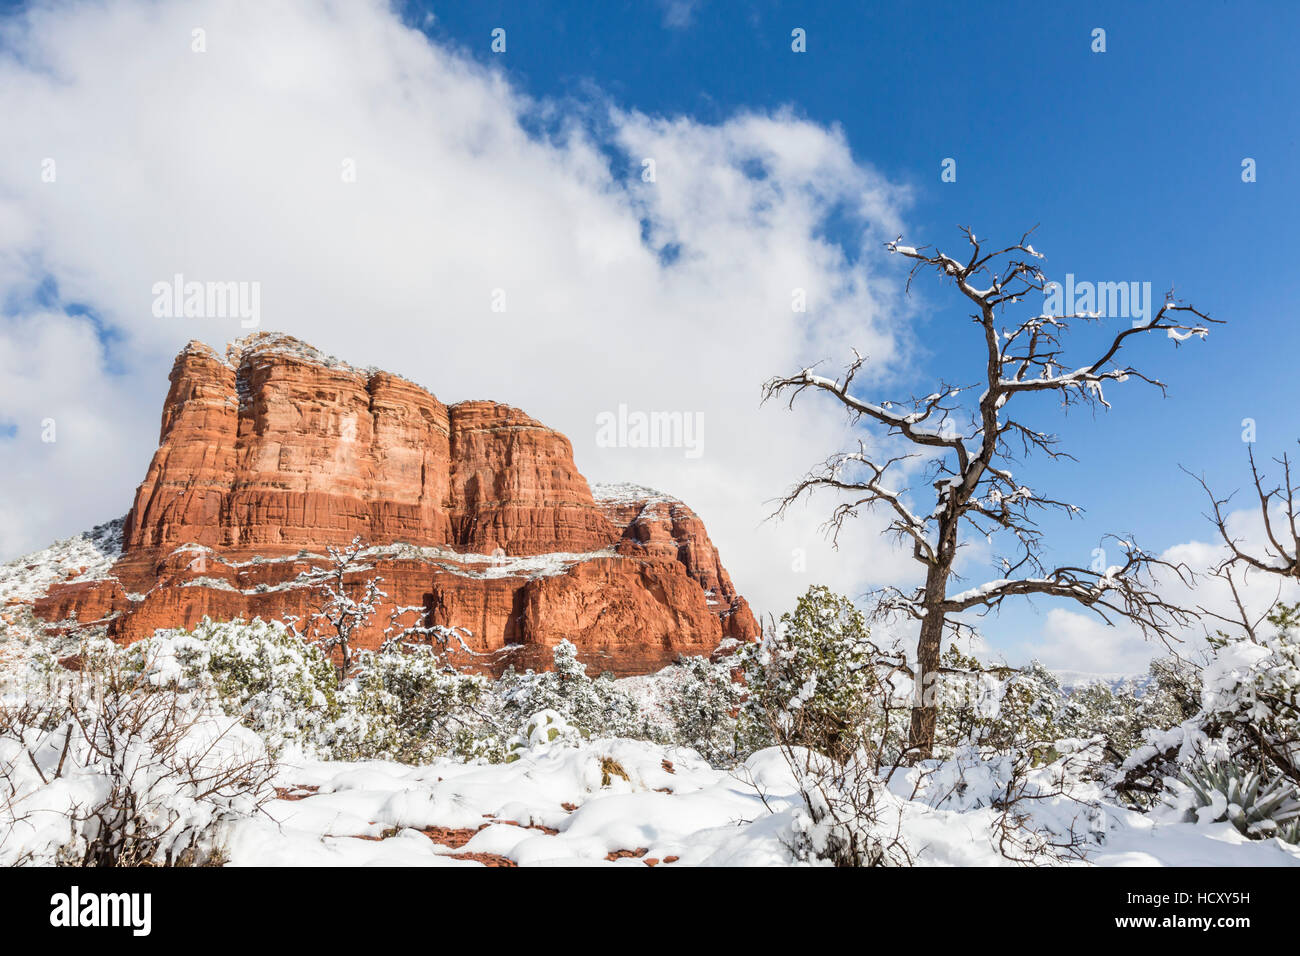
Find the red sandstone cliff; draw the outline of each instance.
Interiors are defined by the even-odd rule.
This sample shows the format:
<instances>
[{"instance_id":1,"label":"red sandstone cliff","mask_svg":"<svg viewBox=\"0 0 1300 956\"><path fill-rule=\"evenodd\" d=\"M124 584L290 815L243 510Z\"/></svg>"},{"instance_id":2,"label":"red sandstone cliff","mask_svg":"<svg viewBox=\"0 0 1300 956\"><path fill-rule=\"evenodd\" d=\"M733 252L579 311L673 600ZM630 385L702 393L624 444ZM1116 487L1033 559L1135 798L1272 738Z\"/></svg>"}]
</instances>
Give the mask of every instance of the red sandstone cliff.
<instances>
[{"instance_id":1,"label":"red sandstone cliff","mask_svg":"<svg viewBox=\"0 0 1300 956\"><path fill-rule=\"evenodd\" d=\"M462 661L485 670L548 665L553 644L570 638L590 668L625 675L657 670L681 654L710 654L724 637L752 638L759 630L746 602L737 594L700 519L682 503L634 486L614 486L596 497L575 467L569 440L515 409L483 400L445 406L424 389L384 371L355 369L287 336L260 332L229 347L225 357L195 341L184 348L174 363L156 452L123 525L122 555L102 579L53 585L33 606L37 615L48 622L106 623L112 636L129 643L164 627L192 626L206 615L217 619L303 615L311 593L293 581L301 571L323 564L323 548L360 538L371 546L364 576L381 575L391 605L421 607L427 621L469 629L476 656ZM376 646L389 615L385 606L361 643Z\"/></svg>"}]
</instances>

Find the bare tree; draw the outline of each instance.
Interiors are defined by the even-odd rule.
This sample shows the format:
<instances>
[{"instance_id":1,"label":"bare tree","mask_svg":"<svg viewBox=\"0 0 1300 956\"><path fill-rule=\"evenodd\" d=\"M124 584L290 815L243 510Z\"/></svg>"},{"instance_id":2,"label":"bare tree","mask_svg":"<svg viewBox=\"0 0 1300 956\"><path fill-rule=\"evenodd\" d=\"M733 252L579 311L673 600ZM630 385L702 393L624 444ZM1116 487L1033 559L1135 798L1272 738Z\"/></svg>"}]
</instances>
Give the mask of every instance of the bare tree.
<instances>
[{"instance_id":1,"label":"bare tree","mask_svg":"<svg viewBox=\"0 0 1300 956\"><path fill-rule=\"evenodd\" d=\"M1229 613L1223 614L1204 606L1197 608L1203 616L1239 630L1250 640L1258 642L1260 629L1274 612L1280 600L1282 584L1288 579L1300 580L1300 526L1297 522L1297 498L1300 494L1300 488L1292 478L1289 457L1285 453L1275 461L1283 470L1282 484L1270 486L1258 468L1252 450L1247 449L1255 499L1259 507L1265 539L1263 553L1250 552L1228 528L1228 511L1233 495L1217 497L1203 477L1192 475L1208 496L1211 510L1206 516L1213 524L1226 549L1226 556L1209 572L1224 583L1233 604ZM1243 593L1246 576L1254 571L1276 576L1279 588L1265 610L1253 614Z\"/></svg>"},{"instance_id":2,"label":"bare tree","mask_svg":"<svg viewBox=\"0 0 1300 956\"><path fill-rule=\"evenodd\" d=\"M1202 476L1196 478L1209 498L1211 510L1208 515L1226 549L1226 555L1210 572L1225 584L1232 605L1226 614L1202 606L1198 610L1207 618L1230 628L1255 645L1267 645L1266 624L1275 631L1293 629L1300 625L1300 604L1288 605L1282 601L1283 586L1289 581L1300 581L1300 524L1296 521L1300 490L1292 476L1288 454L1274 460L1282 470L1281 484L1271 483L1258 469L1252 450L1247 449L1254 495L1261 516L1264 539L1261 552L1250 551L1228 527L1228 510L1232 496L1217 498ZM1258 691L1260 704L1281 714L1284 719L1240 721L1240 727L1259 753L1294 784L1300 784L1300 738L1296 734L1296 722L1300 717L1300 702L1293 691L1288 695L1271 686ZM1250 575L1269 574L1278 586L1265 608L1253 611L1244 590Z\"/></svg>"},{"instance_id":3,"label":"bare tree","mask_svg":"<svg viewBox=\"0 0 1300 956\"><path fill-rule=\"evenodd\" d=\"M373 568L360 559L366 548L358 536L345 548L326 548L331 564L326 568L315 567L300 574L296 580L299 585L311 587L316 593L307 621L306 632L300 635L306 640L318 643L327 656L335 658L338 682L340 686L351 671L353 662L353 641L357 631L365 626L376 613L381 599L387 596L379 587L383 579L377 575L349 585L346 579ZM289 624L296 630L296 620Z\"/></svg>"},{"instance_id":4,"label":"bare tree","mask_svg":"<svg viewBox=\"0 0 1300 956\"><path fill-rule=\"evenodd\" d=\"M1229 554L1217 570L1222 571L1235 567L1258 570L1285 578L1300 579L1300 524L1297 520L1297 499L1300 495L1300 488L1292 476L1289 455L1274 460L1282 468L1282 482L1268 487L1267 479L1259 472L1252 450L1247 449L1255 497L1260 511L1266 540L1264 554L1258 555L1244 550L1239 539L1230 533L1226 524L1226 511L1232 496L1217 498L1203 478L1196 478L1210 499L1212 513L1207 516L1214 524Z\"/></svg>"},{"instance_id":5,"label":"bare tree","mask_svg":"<svg viewBox=\"0 0 1300 956\"><path fill-rule=\"evenodd\" d=\"M474 656L487 656L473 651L464 639L473 635L468 629L427 623L428 611L419 605L402 605L391 608L388 627L384 630L384 639L380 647L380 653L394 653L417 647L429 647L442 658L454 642L462 653ZM408 615L414 615L414 623L406 624L403 620Z\"/></svg>"},{"instance_id":6,"label":"bare tree","mask_svg":"<svg viewBox=\"0 0 1300 956\"><path fill-rule=\"evenodd\" d=\"M911 447L907 453L889 457L868 453L865 440L853 451L836 454L808 474L782 499L778 514L804 495L823 488L848 497L835 506L827 525L836 544L845 519L881 505L892 517L887 529L908 544L925 580L909 594L895 587L881 590L877 613L904 614L919 624L916 683L909 742L915 758L931 754L937 716L933 693L944 635L963 626L957 616L969 611L985 615L1010 597L1039 595L1076 601L1110 623L1122 618L1137 623L1146 636L1167 639L1190 618L1189 612L1163 601L1151 587L1151 571L1161 564L1182 578L1186 569L1169 565L1124 538L1113 538L1122 561L1106 567L1047 566L1038 519L1045 511L1076 515L1081 509L1034 490L1013 476L1013 464L1038 452L1053 459L1073 457L1057 448L1058 439L1010 415L1009 405L1024 396L1049 393L1063 404L1110 408L1103 388L1135 378L1164 390L1163 383L1118 360L1122 349L1135 337L1163 332L1177 344L1193 336L1204 338L1213 319L1168 295L1152 319L1121 329L1092 360L1077 365L1067 360L1063 341L1071 320L1096 321L1101 313L1034 314L1008 326L1002 323L1005 310L1050 290L1027 233L1015 244L989 252L967 227L962 230L971 252L964 260L891 241L887 250L913 261L907 289L919 274L932 270L952 284L969 305L980 342L977 381L967 385L944 383L924 397L876 404L850 390L865 360L858 352L840 379L824 377L810 368L766 383L763 400L786 394L790 405L806 388L825 393L846 410L851 421L883 425L890 440ZM987 538L998 532L1012 546L1001 562L1004 577L958 594L947 593L965 534ZM891 477L913 458L919 458L932 489L933 507L914 508L907 489L891 488ZM973 407L960 403L962 394L979 388Z\"/></svg>"}]
</instances>

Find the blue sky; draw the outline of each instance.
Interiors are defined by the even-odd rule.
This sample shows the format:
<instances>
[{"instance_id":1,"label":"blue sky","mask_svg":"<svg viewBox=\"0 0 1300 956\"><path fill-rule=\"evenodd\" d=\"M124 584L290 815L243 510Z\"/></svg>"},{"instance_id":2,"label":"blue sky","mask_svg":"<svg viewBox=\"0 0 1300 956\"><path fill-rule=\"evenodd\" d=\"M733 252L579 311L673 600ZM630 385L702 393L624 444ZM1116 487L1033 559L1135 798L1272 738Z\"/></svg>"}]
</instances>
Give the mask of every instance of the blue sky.
<instances>
[{"instance_id":1,"label":"blue sky","mask_svg":"<svg viewBox=\"0 0 1300 956\"><path fill-rule=\"evenodd\" d=\"M956 224L969 224L982 236L1008 240L1038 223L1034 240L1053 278L1150 282L1157 301L1168 288L1229 324L1175 351L1164 339L1137 343L1129 360L1168 383L1168 398L1138 383L1110 390L1111 412L1062 414L1047 401L1032 410L1033 420L1060 434L1079 464L1036 463L1022 472L1032 482L1086 508L1085 518L1057 527L1052 544L1062 563L1083 562L1104 532L1132 532L1149 548L1207 536L1202 492L1178 466L1204 473L1216 489L1230 490L1244 483L1243 418L1257 420L1259 455L1271 458L1300 438L1292 387L1299 333L1291 287L1296 267L1295 213L1300 207L1298 80L1293 41L1300 29L1300 5L1285 3L934 4L696 3L674 27L664 5L642 3L575 4L560 10L485 2L434 6L430 35L454 42L485 62L500 61L516 84L541 97L580 97L592 81L626 107L716 121L739 109L793 106L802 116L843 127L855 156L913 190L908 240L957 246ZM950 294L922 282L916 293L928 318L918 328L919 345L930 354L915 387L924 391L931 370L963 381L971 335ZM488 52L488 34L498 25L508 31L505 57ZM1106 326L1076 334L1081 359ZM807 53L790 52L790 30L806 30ZM940 182L940 163L957 159L957 182ZM1256 160L1257 182L1242 183L1242 160ZM1105 29L1106 52L1092 52L1092 30ZM427 6L411 5L413 23ZM807 402L795 414L814 414Z\"/></svg>"},{"instance_id":2,"label":"blue sky","mask_svg":"<svg viewBox=\"0 0 1300 956\"><path fill-rule=\"evenodd\" d=\"M1152 543L1182 540L1202 499L1177 466L1182 463L1229 488L1243 478L1242 418L1257 419L1260 450L1278 454L1300 436L1291 387L1300 335L1292 289L1299 251L1294 217L1300 208L1300 76L1293 42L1300 29L1300 5L1289 3L893 3L887 4L695 3L684 26L670 27L665 5L642 2L542 5L477 2L409 5L412 22L433 11L429 35L456 43L538 97L581 97L592 81L624 107L717 121L739 109L791 107L818 123L842 125L855 155L914 191L909 240L957 246L956 225L969 224L982 236L1009 240L1038 223L1034 244L1047 254L1048 275L1100 281L1149 281L1158 299L1169 288L1227 323L1204 342L1174 350L1161 340L1138 344L1133 356L1170 386L1168 399L1137 384L1111 391L1112 412L1098 417L1041 410L1082 464L1051 470L1053 482L1089 508L1087 527L1138 528ZM937 310L920 334L941 374L959 374L970 338L948 295L924 283L916 291ZM507 55L488 52L490 31L507 29ZM790 29L807 30L807 54L790 52ZM957 159L957 182L940 182L940 163ZM1244 157L1257 160L1257 182L1241 182ZM1090 51L1094 27L1106 29L1106 53Z\"/></svg>"},{"instance_id":3,"label":"blue sky","mask_svg":"<svg viewBox=\"0 0 1300 956\"><path fill-rule=\"evenodd\" d=\"M794 368L800 345L842 344L862 294L833 295L832 314L808 313L803 328L746 325L756 288L768 279L781 296L786 264L817 262L817 239L829 235L853 263L863 240L860 219L836 213L861 182L893 184L870 207L904 222L908 242L957 246L959 223L992 240L1013 240L1032 225L1050 277L1149 283L1158 298L1169 288L1226 323L1202 343L1138 342L1129 360L1169 383L1169 398L1137 383L1110 389L1111 412L1062 415L1049 402L1020 410L1036 426L1059 433L1078 464L1033 463L1018 472L1035 488L1085 507L1086 517L1050 530L1055 560L1085 565L1103 533L1130 532L1152 550L1210 536L1200 492L1181 464L1228 491L1244 483L1243 417L1257 420L1259 458L1278 455L1300 436L1290 401L1297 334L1288 287L1298 255L1292 220L1300 204L1294 52L1300 5L1285 3L772 3L668 2L399 4L398 16L426 36L418 50L382 5L294 0L271 6L120 1L52 7L32 31L0 34L0 96L14 132L0 156L0 215L21 226L0 239L0 370L0 452L13 447L18 467L0 474L0 557L9 557L123 511L157 440L157 413L172 355L188 337L219 345L243 332L204 320L150 321L147 289L174 272L260 280L266 288L268 323L354 361L403 371L447 399L488 396L515 403L573 437L580 465L595 479L631 477L678 492L702 513L740 585L761 609L777 611L803 585L788 574L791 545L805 546L813 521L785 531L756 528L769 500L836 444L817 424L831 410L807 399L792 412L754 411L761 381ZM715 231L687 184L660 181L657 199L636 192L633 156L649 144L692 164L680 179L722 177L757 154L780 155L781 136L818 152L817 181L803 181L795 163L770 172L787 186L817 193L817 222L744 221L745 206ZM926 393L937 378L970 382L971 328L947 289L923 281L897 316L863 316L859 345L883 347L879 324L896 325L907 374L873 399ZM623 401L708 411L710 452L698 462L593 447L591 413ZM497 259L570 308L568 328L517 324L509 332L463 320L496 282ZM700 244L692 264L644 263L618 245L640 202ZM609 169L592 171L581 144L516 139L540 113L520 106L513 94L532 96L556 122L581 116ZM844 591L867 587L884 572L866 522L852 554L809 570ZM1043 620L1024 607L1004 613L993 642L1016 658ZM360 188L338 192L339 156L358 157ZM38 184L29 172L51 154L61 161L58 188ZM34 443L47 412L61 420L58 449ZM190 52L190 28L203 23L211 38L205 57ZM1114 325L1075 336L1081 360ZM763 428L753 469L738 431ZM518 348L489 362L462 360L506 341ZM495 27L506 29L506 54L489 51ZM807 53L790 51L792 29L806 31ZM957 182L940 181L943 159L956 160ZM618 301L623 324L611 326L603 303ZM1092 53L1093 29L1106 30L1106 53ZM1253 158L1258 181L1242 183L1241 162ZM854 271L820 263L827 282ZM838 129L858 166L840 161ZM589 250L618 250L603 268ZM862 274L879 277L877 247ZM67 367L81 371L74 403ZM745 128L748 112L772 121ZM54 83L44 65L63 59ZM456 56L486 68L468 74Z\"/></svg>"}]
</instances>

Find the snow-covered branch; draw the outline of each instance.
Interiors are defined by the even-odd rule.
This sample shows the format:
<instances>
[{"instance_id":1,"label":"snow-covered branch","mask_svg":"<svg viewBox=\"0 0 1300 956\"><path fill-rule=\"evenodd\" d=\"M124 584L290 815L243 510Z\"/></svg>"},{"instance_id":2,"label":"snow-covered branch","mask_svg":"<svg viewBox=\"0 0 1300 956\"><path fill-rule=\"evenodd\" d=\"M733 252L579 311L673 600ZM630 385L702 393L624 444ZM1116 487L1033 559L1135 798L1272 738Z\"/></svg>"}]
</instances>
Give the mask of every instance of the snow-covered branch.
<instances>
[{"instance_id":1,"label":"snow-covered branch","mask_svg":"<svg viewBox=\"0 0 1300 956\"><path fill-rule=\"evenodd\" d=\"M1125 546L1126 564L1099 572L1073 567L1044 567L1042 533L1034 517L1045 510L1073 516L1081 510L1012 476L1017 454L1069 459L1054 436L1010 415L1008 405L1020 395L1051 392L1067 405L1076 401L1108 407L1104 387L1134 378L1164 388L1159 380L1116 359L1136 336L1163 331L1176 345L1193 337L1204 338L1215 319L1168 296L1152 320L1123 327L1090 362L1071 362L1062 341L1072 319L1096 321L1100 313L1051 314L1040 254L1023 234L1019 241L988 252L970 229L962 230L970 251L967 259L902 243L901 237L886 245L890 252L912 261L908 289L919 274L933 270L977 307L973 317L982 345L972 363L983 389L971 409L959 403L962 392L976 386L944 386L902 405L868 401L851 388L865 361L857 351L841 378L822 375L809 368L766 383L764 400L786 393L790 404L807 390L831 396L855 421L884 425L887 436L910 443L917 451L878 464L860 451L834 455L790 490L777 513L809 491L825 488L848 496L836 505L827 524L836 539L845 519L857 515L859 508L885 504L895 515L887 529L912 542L913 558L923 566L926 582L910 595L894 588L881 595L882 606L919 622L918 665L922 681L936 670L943 634L961 625L962 612L993 610L1007 598L1039 595L1076 602L1110 622L1122 618L1136 622L1148 635L1169 639L1188 613L1161 600L1144 580L1159 561L1135 548ZM1003 578L948 598L947 589L965 532L985 536L1001 534L1014 541L1018 554L1001 560ZM932 509L917 508L884 479L889 466L910 456L926 460L934 493ZM927 753L934 734L935 707L921 703L913 711L912 737L918 753ZM999 325L1004 312L1034 295L1044 295L1043 308L1008 328ZM958 430L955 420L965 411L970 425ZM849 465L858 466L862 474L846 474Z\"/></svg>"},{"instance_id":2,"label":"snow-covered branch","mask_svg":"<svg viewBox=\"0 0 1300 956\"><path fill-rule=\"evenodd\" d=\"M881 483L886 473L893 465L913 456L898 456L878 465L867 456L864 443L859 442L859 450L854 453L844 453L831 456L821 467L805 476L782 500L775 514L780 515L792 504L807 493L820 488L853 493L861 496L837 504L825 527L831 532L833 542L838 543L838 534L846 518L855 517L859 508L871 508L882 502L894 512L895 516L888 529L912 540L916 556L921 560L930 561L934 560L934 549L928 538L929 521L913 513L903 501L904 491L895 490ZM863 479L855 480L845 476L846 467L858 465L867 473Z\"/></svg>"}]
</instances>

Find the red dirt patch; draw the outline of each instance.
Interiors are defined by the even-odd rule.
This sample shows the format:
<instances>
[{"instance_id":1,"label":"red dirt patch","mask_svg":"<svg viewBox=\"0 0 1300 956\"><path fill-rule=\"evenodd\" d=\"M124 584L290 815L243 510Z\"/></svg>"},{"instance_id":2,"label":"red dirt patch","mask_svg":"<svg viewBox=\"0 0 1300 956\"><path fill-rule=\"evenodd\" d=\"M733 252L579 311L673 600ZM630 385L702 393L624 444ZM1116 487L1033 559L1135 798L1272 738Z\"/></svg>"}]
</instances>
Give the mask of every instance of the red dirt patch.
<instances>
[{"instance_id":1,"label":"red dirt patch","mask_svg":"<svg viewBox=\"0 0 1300 956\"><path fill-rule=\"evenodd\" d=\"M644 857L649 849L644 847L632 850L623 849L610 852L606 857L607 861L613 862L619 859L633 858L638 859Z\"/></svg>"},{"instance_id":2,"label":"red dirt patch","mask_svg":"<svg viewBox=\"0 0 1300 956\"><path fill-rule=\"evenodd\" d=\"M487 867L500 867L507 868L518 867L518 863L504 856L488 853L467 852L467 853L448 854L453 858L476 861Z\"/></svg>"},{"instance_id":3,"label":"red dirt patch","mask_svg":"<svg viewBox=\"0 0 1300 956\"><path fill-rule=\"evenodd\" d=\"M425 828L420 830L435 843L454 849L462 847L479 832L494 823L499 823L520 826L516 821L491 819L491 823L485 823L476 828L466 828L458 829L438 827ZM499 854L480 852L461 852L447 855L456 859L472 860L488 867L512 868L519 866L516 861ZM540 830L552 834L559 831L537 825L525 828Z\"/></svg>"},{"instance_id":4,"label":"red dirt patch","mask_svg":"<svg viewBox=\"0 0 1300 956\"><path fill-rule=\"evenodd\" d=\"M295 801L303 799L318 792L319 786L300 786L302 787L279 788L275 788L276 795L277 799L289 801Z\"/></svg>"},{"instance_id":5,"label":"red dirt patch","mask_svg":"<svg viewBox=\"0 0 1300 956\"><path fill-rule=\"evenodd\" d=\"M452 828L435 826L417 829L435 843L453 850L464 846L478 833L495 823L536 830L552 835L558 834L558 830L538 824L523 825L513 820L502 820L483 814L489 820L475 828ZM517 867L518 863L503 855L483 852L461 852L446 855L456 859L472 860L488 867ZM277 798L285 800L300 800L316 792L319 787L276 788ZM401 828L394 827L380 835L353 835L353 838L378 842L394 836ZM617 851L623 856L640 857L647 851L642 849L637 851Z\"/></svg>"},{"instance_id":6,"label":"red dirt patch","mask_svg":"<svg viewBox=\"0 0 1300 956\"><path fill-rule=\"evenodd\" d=\"M526 825L514 820L491 818L494 823L516 826L521 828L532 829L551 835L559 834L557 829L538 824L530 824Z\"/></svg>"},{"instance_id":7,"label":"red dirt patch","mask_svg":"<svg viewBox=\"0 0 1300 956\"><path fill-rule=\"evenodd\" d=\"M476 828L454 828L434 827L422 828L419 830L434 842L453 849L457 849L463 846L480 831L489 825L485 823Z\"/></svg>"}]
</instances>

